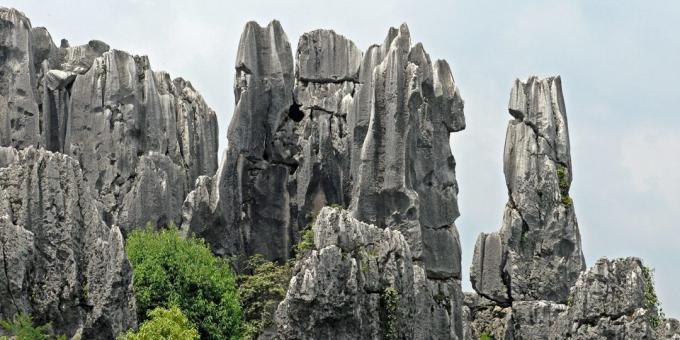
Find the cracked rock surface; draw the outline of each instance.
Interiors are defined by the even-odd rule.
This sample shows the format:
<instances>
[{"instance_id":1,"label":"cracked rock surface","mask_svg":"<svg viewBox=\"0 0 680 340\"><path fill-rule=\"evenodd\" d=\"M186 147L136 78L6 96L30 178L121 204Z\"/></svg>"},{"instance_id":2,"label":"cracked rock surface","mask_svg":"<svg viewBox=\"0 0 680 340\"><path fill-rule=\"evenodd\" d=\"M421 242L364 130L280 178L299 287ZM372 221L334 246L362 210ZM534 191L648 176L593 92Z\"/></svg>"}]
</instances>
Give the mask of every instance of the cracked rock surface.
<instances>
[{"instance_id":1,"label":"cracked rock surface","mask_svg":"<svg viewBox=\"0 0 680 340\"><path fill-rule=\"evenodd\" d=\"M501 230L490 234L482 233L476 242L470 277L475 293L466 293L463 307L465 339L477 339L483 334L492 336L496 339L646 339L671 338L677 334L676 319L664 320L657 310L652 282L649 272L638 258L602 259L586 270L581 248L580 236L569 191L572 177L566 114L559 76L542 79L531 77L526 82L516 81L511 92L509 110L514 119L508 123L504 156L504 170L510 198L505 208Z\"/></svg>"},{"instance_id":2,"label":"cracked rock surface","mask_svg":"<svg viewBox=\"0 0 680 340\"><path fill-rule=\"evenodd\" d=\"M409 245L415 289L413 306L418 310L413 337L454 339L462 337L460 243L454 221L459 215L457 202L458 186L455 176L455 160L450 150L449 134L465 128L462 100L448 64L442 60L432 61L421 44L412 45L408 27L391 28L382 44L370 46L363 55L351 40L330 30L315 30L301 36L294 55L288 40L277 20L264 27L252 22L246 25L239 44L235 79L236 107L228 132L229 148L216 176L200 179L197 188L188 196L183 209L183 230L205 237L216 253L227 255L260 253L273 260L286 260L303 231L324 206L332 205L347 208L357 220L400 232ZM289 334L312 334L297 328Z\"/></svg>"},{"instance_id":3,"label":"cracked rock surface","mask_svg":"<svg viewBox=\"0 0 680 340\"><path fill-rule=\"evenodd\" d=\"M580 235L569 190L572 178L572 170L566 112L559 76L540 79L531 76L525 83L516 80L510 95L509 112L515 118L508 123L504 155L504 172L509 195L500 232L480 235L475 248L475 254L471 270L471 280L476 291L481 295L506 305L514 301L546 300L565 303L571 287L585 268L585 261L582 253Z\"/></svg>"},{"instance_id":4,"label":"cracked rock surface","mask_svg":"<svg viewBox=\"0 0 680 340\"><path fill-rule=\"evenodd\" d=\"M136 325L135 299L132 290L132 270L124 251L122 234L117 227L109 227L102 220L77 161L66 155L29 147L19 152L14 151L13 159L0 167L0 252L3 269L0 273L0 286L4 292L0 296L0 319L10 319L18 312L29 312L38 324L51 322L55 333L70 336L79 333L84 338L112 338L117 334ZM2 148L0 153L8 149Z\"/></svg>"},{"instance_id":5,"label":"cracked rock surface","mask_svg":"<svg viewBox=\"0 0 680 340\"><path fill-rule=\"evenodd\" d=\"M276 313L279 337L286 339L374 339L382 337L384 327L393 326L398 338L413 339L416 319L416 288L412 261L409 246L402 234L390 229L383 229L355 220L348 211L327 207L322 209L312 229L314 233L314 249L296 262L286 297L280 304ZM388 288L397 292L393 309L385 299Z\"/></svg>"},{"instance_id":6,"label":"cracked rock surface","mask_svg":"<svg viewBox=\"0 0 680 340\"><path fill-rule=\"evenodd\" d=\"M78 160L85 180L98 204L99 211L107 223L119 225L124 231L150 222L162 225L181 222L181 207L186 196L199 175L213 175L217 167L217 127L216 116L189 82L179 78L172 80L167 73L152 71L148 58L113 49L103 42L95 40L79 46L70 46L65 39L57 47L45 27L32 27L30 20L22 13L14 9L0 8L0 134L0 145L21 149L32 146L66 154Z\"/></svg>"}]
</instances>

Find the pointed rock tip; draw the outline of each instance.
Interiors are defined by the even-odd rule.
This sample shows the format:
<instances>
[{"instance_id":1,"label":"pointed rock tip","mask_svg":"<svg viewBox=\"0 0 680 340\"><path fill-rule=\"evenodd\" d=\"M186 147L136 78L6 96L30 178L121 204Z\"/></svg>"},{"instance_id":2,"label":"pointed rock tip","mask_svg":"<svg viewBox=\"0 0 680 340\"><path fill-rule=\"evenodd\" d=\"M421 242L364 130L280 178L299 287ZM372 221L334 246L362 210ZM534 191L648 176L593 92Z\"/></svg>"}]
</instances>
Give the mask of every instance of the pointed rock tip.
<instances>
[{"instance_id":1,"label":"pointed rock tip","mask_svg":"<svg viewBox=\"0 0 680 340\"><path fill-rule=\"evenodd\" d=\"M399 29L400 33L409 34L410 34L410 32L408 26L406 22L403 22L399 27Z\"/></svg>"},{"instance_id":2,"label":"pointed rock tip","mask_svg":"<svg viewBox=\"0 0 680 340\"><path fill-rule=\"evenodd\" d=\"M279 20L275 19L273 19L265 26L264 27L254 20L248 21L244 26L244 31L251 29L262 30L266 28L267 29L273 29L271 28L282 30L282 26Z\"/></svg>"}]
</instances>

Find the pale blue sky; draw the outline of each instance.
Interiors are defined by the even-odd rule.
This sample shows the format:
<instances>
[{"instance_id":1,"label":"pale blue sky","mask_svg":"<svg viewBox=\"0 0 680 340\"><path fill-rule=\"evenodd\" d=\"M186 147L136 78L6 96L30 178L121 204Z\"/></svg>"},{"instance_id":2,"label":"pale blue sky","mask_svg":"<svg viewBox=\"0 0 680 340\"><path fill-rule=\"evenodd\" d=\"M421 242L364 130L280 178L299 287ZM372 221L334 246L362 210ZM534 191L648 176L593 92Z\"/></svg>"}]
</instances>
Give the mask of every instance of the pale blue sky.
<instances>
[{"instance_id":1,"label":"pale blue sky","mask_svg":"<svg viewBox=\"0 0 680 340\"><path fill-rule=\"evenodd\" d=\"M680 267L680 73L680 1L466 1L253 1L74 1L6 0L3 4L23 10L36 26L46 26L57 43L62 37L77 45L100 38L115 48L149 56L153 69L189 79L218 113L222 149L226 142L225 133L233 108L233 66L239 36L244 23L252 19L264 24L275 18L280 20L293 46L301 33L318 28L331 28L353 40L361 49L382 41L389 27L408 22L414 43L420 41L433 58L448 59L463 96L468 128L451 139L457 162L462 216L456 221L463 241L463 268L468 268L477 233L498 230L507 193L502 172L502 153L507 115L507 104L512 80L533 75L561 74L569 120L574 168L573 197L582 235L585 256L589 265L602 256L639 256L656 269L657 288L665 311L671 316L680 317ZM471 289L465 272L464 288Z\"/></svg>"}]
</instances>

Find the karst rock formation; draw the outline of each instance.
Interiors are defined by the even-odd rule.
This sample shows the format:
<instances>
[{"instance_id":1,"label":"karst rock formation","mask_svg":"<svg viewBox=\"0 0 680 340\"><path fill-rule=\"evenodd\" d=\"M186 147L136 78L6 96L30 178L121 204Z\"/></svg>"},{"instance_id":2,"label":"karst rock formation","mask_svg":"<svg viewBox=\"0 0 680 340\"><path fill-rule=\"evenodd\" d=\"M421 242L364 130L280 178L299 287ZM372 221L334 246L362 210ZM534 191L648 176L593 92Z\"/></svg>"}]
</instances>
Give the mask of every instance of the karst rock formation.
<instances>
[{"instance_id":1,"label":"karst rock formation","mask_svg":"<svg viewBox=\"0 0 680 340\"><path fill-rule=\"evenodd\" d=\"M503 216L503 223L499 232L478 235L469 277L476 293L465 293L464 303L465 327L465 339L479 339L484 335L499 339L635 339L680 338L675 320L664 320L657 309L651 275L639 258L608 259L602 258L587 270L581 247L580 235L574 212L574 203L569 194L572 177L572 169L567 119L560 77L539 78L531 77L525 82L516 80L511 91L508 110L513 119L508 123L504 154L504 172L509 195Z\"/></svg>"},{"instance_id":2,"label":"karst rock formation","mask_svg":"<svg viewBox=\"0 0 680 340\"><path fill-rule=\"evenodd\" d=\"M649 270L637 258L601 259L586 269L570 188L573 179L566 111L559 77L514 82L503 163L509 195L500 232L480 235L474 249L471 279L475 293L462 293L461 252L472 250L461 246L455 221L459 215L456 169L449 134L465 129L464 103L447 61L431 59L421 43L413 43L407 25L389 29L383 42L361 50L351 40L329 29L304 33L293 50L280 22L246 24L238 45L234 78L235 108L227 133L228 145L218 166L217 117L189 81L152 69L148 58L113 49L98 39L76 47L63 40L57 46L45 28L36 27L17 9L0 8L0 301L0 319L9 319L18 312L29 312L38 323L51 322L54 333L86 339L110 339L137 325L132 270L124 251L124 234L148 223L161 227L175 224L185 234L204 238L215 254L226 257L262 254L269 260L294 262L289 287L274 316L276 327L260 338L293 339L476 339L487 336L502 339L680 339L680 321L663 318L650 298L653 291ZM295 247L304 233L313 233L313 249L296 254Z\"/></svg>"},{"instance_id":3,"label":"karst rock formation","mask_svg":"<svg viewBox=\"0 0 680 340\"><path fill-rule=\"evenodd\" d=\"M113 49L103 42L94 40L85 45L71 47L66 39L56 46L47 30L41 27L33 28L29 19L15 9L2 9L0 76L0 146L22 149L31 146L65 154L78 161L84 178L107 224L116 224L124 230L151 222L155 224L181 223L181 210L184 199L198 176L214 173L217 166L217 126L215 114L206 104L190 83L180 78L172 80L166 72L152 72L148 58Z\"/></svg>"}]
</instances>

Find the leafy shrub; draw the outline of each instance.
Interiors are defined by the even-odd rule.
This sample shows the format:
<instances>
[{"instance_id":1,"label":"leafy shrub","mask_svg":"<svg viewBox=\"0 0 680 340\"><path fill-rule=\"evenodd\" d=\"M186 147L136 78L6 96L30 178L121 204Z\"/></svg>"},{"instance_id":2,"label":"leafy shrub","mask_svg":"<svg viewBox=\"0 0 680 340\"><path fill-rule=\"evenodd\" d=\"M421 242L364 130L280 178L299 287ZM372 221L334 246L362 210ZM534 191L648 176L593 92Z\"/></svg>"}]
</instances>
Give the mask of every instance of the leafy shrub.
<instances>
[{"instance_id":1,"label":"leafy shrub","mask_svg":"<svg viewBox=\"0 0 680 340\"><path fill-rule=\"evenodd\" d=\"M235 284L235 277L227 262L214 256L204 241L192 238L182 239L175 228L156 232L149 228L131 232L127 240L126 251L134 270L134 287L136 296L139 320L144 321L149 310L159 307L177 306L192 323L196 325L202 339L223 339L238 338L241 328L242 316Z\"/></svg>"},{"instance_id":2,"label":"leafy shrub","mask_svg":"<svg viewBox=\"0 0 680 340\"><path fill-rule=\"evenodd\" d=\"M335 203L331 204L328 206L336 210L340 211L344 209L344 207L342 205Z\"/></svg>"},{"instance_id":3,"label":"leafy shrub","mask_svg":"<svg viewBox=\"0 0 680 340\"><path fill-rule=\"evenodd\" d=\"M561 203L566 206L570 206L574 203L572 199L569 195L569 191L570 185L567 179L567 168L563 165L559 164L557 168L558 182L559 187L561 195Z\"/></svg>"},{"instance_id":4,"label":"leafy shrub","mask_svg":"<svg viewBox=\"0 0 680 340\"><path fill-rule=\"evenodd\" d=\"M279 303L285 296L291 276L291 264L287 263L280 265L266 260L263 256L258 254L249 258L247 262L246 274L239 276L239 288L242 307L245 321L243 334L245 339L255 339L266 328L273 326L274 314Z\"/></svg>"},{"instance_id":5,"label":"leafy shrub","mask_svg":"<svg viewBox=\"0 0 680 340\"><path fill-rule=\"evenodd\" d=\"M34 326L32 316L27 313L19 312L10 320L0 320L0 329L8 333L13 337L0 336L0 340L12 339L21 340L46 340L52 338L59 339L67 339L63 336L50 337L49 332L51 328L51 324L49 323L39 326Z\"/></svg>"},{"instance_id":6,"label":"leafy shrub","mask_svg":"<svg viewBox=\"0 0 680 340\"><path fill-rule=\"evenodd\" d=\"M657 295L655 291L653 274L654 270L648 267L643 265L642 268L642 272L645 285L645 299L646 307L651 310L649 313L650 317L649 321L654 328L660 326L663 321L665 317L660 305L660 302Z\"/></svg>"},{"instance_id":7,"label":"leafy shrub","mask_svg":"<svg viewBox=\"0 0 680 340\"><path fill-rule=\"evenodd\" d=\"M494 338L492 334L486 331L485 331L480 334L480 340L493 340Z\"/></svg>"},{"instance_id":8,"label":"leafy shrub","mask_svg":"<svg viewBox=\"0 0 680 340\"><path fill-rule=\"evenodd\" d=\"M297 257L301 257L314 248L315 244L314 243L314 233L310 226L304 230L301 236L300 242L295 245L295 253Z\"/></svg>"},{"instance_id":9,"label":"leafy shrub","mask_svg":"<svg viewBox=\"0 0 680 340\"><path fill-rule=\"evenodd\" d=\"M179 308L173 306L168 309L161 307L157 307L147 313L148 318L139 328L136 332L130 331L117 339L121 340L154 340L158 339L173 340L194 340L200 338L197 330L191 322L186 317Z\"/></svg>"},{"instance_id":10,"label":"leafy shrub","mask_svg":"<svg viewBox=\"0 0 680 340\"><path fill-rule=\"evenodd\" d=\"M399 312L399 302L400 298L399 293L394 287L387 287L381 295L380 300L382 312L382 319L384 339L399 339L399 334L398 325L400 317Z\"/></svg>"}]
</instances>

